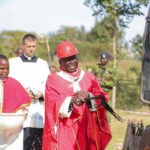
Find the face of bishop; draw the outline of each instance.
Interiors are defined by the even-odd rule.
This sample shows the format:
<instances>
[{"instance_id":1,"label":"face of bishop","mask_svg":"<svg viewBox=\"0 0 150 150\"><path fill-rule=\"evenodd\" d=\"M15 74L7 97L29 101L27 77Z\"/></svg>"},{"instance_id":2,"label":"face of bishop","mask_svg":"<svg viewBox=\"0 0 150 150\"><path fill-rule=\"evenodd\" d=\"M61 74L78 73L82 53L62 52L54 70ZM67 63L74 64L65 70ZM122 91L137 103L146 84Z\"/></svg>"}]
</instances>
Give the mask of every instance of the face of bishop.
<instances>
[{"instance_id":1,"label":"face of bishop","mask_svg":"<svg viewBox=\"0 0 150 150\"><path fill-rule=\"evenodd\" d=\"M77 71L78 65L78 60L76 55L72 56L64 58L60 58L59 62L63 70L69 73L73 73Z\"/></svg>"}]
</instances>

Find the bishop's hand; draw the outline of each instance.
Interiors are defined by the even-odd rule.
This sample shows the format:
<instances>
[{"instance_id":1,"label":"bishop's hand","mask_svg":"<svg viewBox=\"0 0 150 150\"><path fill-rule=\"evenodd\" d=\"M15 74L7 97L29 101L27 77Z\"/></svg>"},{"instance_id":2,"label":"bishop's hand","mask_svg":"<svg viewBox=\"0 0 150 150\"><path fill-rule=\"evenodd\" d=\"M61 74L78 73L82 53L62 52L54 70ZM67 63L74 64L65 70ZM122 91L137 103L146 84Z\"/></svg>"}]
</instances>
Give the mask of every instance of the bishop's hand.
<instances>
[{"instance_id":1,"label":"bishop's hand","mask_svg":"<svg viewBox=\"0 0 150 150\"><path fill-rule=\"evenodd\" d=\"M72 96L71 103L73 104L77 104L75 105L81 106L86 102L85 99L86 98L90 97L89 96L88 92L82 91L78 91L78 93L77 91L73 97Z\"/></svg>"}]
</instances>

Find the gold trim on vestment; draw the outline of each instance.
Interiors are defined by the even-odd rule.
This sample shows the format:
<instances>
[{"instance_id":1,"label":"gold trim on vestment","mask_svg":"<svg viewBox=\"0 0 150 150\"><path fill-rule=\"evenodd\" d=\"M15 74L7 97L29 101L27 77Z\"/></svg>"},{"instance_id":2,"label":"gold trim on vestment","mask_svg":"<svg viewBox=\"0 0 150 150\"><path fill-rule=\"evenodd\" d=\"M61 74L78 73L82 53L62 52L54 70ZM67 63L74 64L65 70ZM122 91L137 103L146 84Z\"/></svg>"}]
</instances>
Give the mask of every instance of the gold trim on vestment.
<instances>
[{"instance_id":1,"label":"gold trim on vestment","mask_svg":"<svg viewBox=\"0 0 150 150\"><path fill-rule=\"evenodd\" d=\"M98 146L96 133L94 123L92 114L91 113L92 122L93 126L94 134L96 145L97 150L98 150Z\"/></svg>"},{"instance_id":2,"label":"gold trim on vestment","mask_svg":"<svg viewBox=\"0 0 150 150\"><path fill-rule=\"evenodd\" d=\"M58 148L58 144L56 144L55 150L59 149Z\"/></svg>"},{"instance_id":3,"label":"gold trim on vestment","mask_svg":"<svg viewBox=\"0 0 150 150\"><path fill-rule=\"evenodd\" d=\"M100 119L98 114L98 110L96 110L97 115L100 127L103 131L111 135L110 133L104 130L101 126ZM107 116L106 115L106 117L107 117Z\"/></svg>"},{"instance_id":4,"label":"gold trim on vestment","mask_svg":"<svg viewBox=\"0 0 150 150\"><path fill-rule=\"evenodd\" d=\"M0 113L2 113L3 107L3 99L4 91L3 82L0 82L0 93L1 91L0 98Z\"/></svg>"},{"instance_id":5,"label":"gold trim on vestment","mask_svg":"<svg viewBox=\"0 0 150 150\"><path fill-rule=\"evenodd\" d=\"M13 113L15 113L20 109L22 109L20 108L24 106L28 106L32 103L30 102L26 104L23 104L16 109Z\"/></svg>"},{"instance_id":6,"label":"gold trim on vestment","mask_svg":"<svg viewBox=\"0 0 150 150\"><path fill-rule=\"evenodd\" d=\"M73 128L72 126L73 135L74 137L79 150L80 150L80 147L78 142L76 138L76 136Z\"/></svg>"}]
</instances>

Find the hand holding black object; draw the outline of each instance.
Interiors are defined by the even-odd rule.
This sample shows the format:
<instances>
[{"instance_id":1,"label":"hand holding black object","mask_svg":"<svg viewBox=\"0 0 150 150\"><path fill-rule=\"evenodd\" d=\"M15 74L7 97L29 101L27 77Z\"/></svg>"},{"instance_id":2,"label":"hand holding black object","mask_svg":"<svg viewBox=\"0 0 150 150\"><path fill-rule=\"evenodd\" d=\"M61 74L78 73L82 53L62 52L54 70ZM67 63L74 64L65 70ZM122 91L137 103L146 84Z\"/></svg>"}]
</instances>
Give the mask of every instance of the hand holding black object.
<instances>
[{"instance_id":1,"label":"hand holding black object","mask_svg":"<svg viewBox=\"0 0 150 150\"><path fill-rule=\"evenodd\" d=\"M89 96L88 92L82 91L78 91L78 93L77 91L73 97L72 96L71 103L77 104L75 105L81 106L86 102L85 99L86 98L90 97Z\"/></svg>"}]
</instances>

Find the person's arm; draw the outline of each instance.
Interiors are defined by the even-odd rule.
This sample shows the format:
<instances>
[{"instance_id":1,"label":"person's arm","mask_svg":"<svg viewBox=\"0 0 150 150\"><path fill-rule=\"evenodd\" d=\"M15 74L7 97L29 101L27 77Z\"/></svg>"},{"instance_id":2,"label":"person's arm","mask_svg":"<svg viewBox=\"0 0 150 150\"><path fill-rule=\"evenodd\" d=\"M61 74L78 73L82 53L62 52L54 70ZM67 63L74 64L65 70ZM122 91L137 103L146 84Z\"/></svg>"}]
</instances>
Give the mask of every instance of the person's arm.
<instances>
[{"instance_id":1,"label":"person's arm","mask_svg":"<svg viewBox=\"0 0 150 150\"><path fill-rule=\"evenodd\" d=\"M71 106L73 105L72 101L72 97L66 97L64 101L61 105L59 112L60 116L63 117L68 117L66 118L70 117L72 111Z\"/></svg>"},{"instance_id":2,"label":"person's arm","mask_svg":"<svg viewBox=\"0 0 150 150\"><path fill-rule=\"evenodd\" d=\"M89 96L89 93L84 91L77 91L79 92L75 93L75 95L71 97L66 97L66 98L62 104L60 109L59 112L62 117L70 117L71 113L73 109L73 107L74 105L81 106L86 102L85 99L86 98L90 97ZM93 104L94 105L92 101L92 108L94 108Z\"/></svg>"},{"instance_id":3,"label":"person's arm","mask_svg":"<svg viewBox=\"0 0 150 150\"><path fill-rule=\"evenodd\" d=\"M42 91L41 93L40 91L33 88L28 87L28 88L25 89L26 91L32 99L39 99L43 97Z\"/></svg>"}]
</instances>

